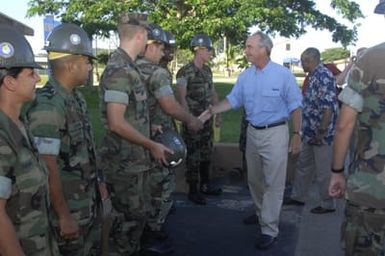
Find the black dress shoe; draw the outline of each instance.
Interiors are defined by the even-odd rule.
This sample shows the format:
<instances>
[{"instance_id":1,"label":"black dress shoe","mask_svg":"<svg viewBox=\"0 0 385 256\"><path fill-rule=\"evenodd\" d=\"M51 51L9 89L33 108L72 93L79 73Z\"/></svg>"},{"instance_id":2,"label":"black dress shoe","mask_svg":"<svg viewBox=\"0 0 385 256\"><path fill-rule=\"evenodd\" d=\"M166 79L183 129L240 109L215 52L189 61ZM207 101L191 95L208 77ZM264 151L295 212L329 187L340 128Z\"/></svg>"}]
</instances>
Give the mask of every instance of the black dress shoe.
<instances>
[{"instance_id":1,"label":"black dress shoe","mask_svg":"<svg viewBox=\"0 0 385 256\"><path fill-rule=\"evenodd\" d=\"M197 192L193 193L189 193L188 195L188 199L196 204L201 205L206 205L206 198L205 200L204 196Z\"/></svg>"},{"instance_id":2,"label":"black dress shoe","mask_svg":"<svg viewBox=\"0 0 385 256\"><path fill-rule=\"evenodd\" d=\"M286 205L300 206L304 206L305 204L305 203L294 199L288 198L290 199L284 200L283 204Z\"/></svg>"},{"instance_id":3,"label":"black dress shoe","mask_svg":"<svg viewBox=\"0 0 385 256\"><path fill-rule=\"evenodd\" d=\"M221 194L222 193L222 189L214 186L210 184L202 184L200 187L200 192L207 195L212 195L216 196Z\"/></svg>"},{"instance_id":4,"label":"black dress shoe","mask_svg":"<svg viewBox=\"0 0 385 256\"><path fill-rule=\"evenodd\" d=\"M263 249L261 250L267 249L272 246L275 242L276 241L276 237L270 236L271 235L262 234L261 235L258 239L256 245L257 249Z\"/></svg>"},{"instance_id":5,"label":"black dress shoe","mask_svg":"<svg viewBox=\"0 0 385 256\"><path fill-rule=\"evenodd\" d=\"M323 214L335 212L335 209L332 209L324 208L320 206L319 206L317 207L316 207L310 210L311 213L316 214Z\"/></svg>"},{"instance_id":6,"label":"black dress shoe","mask_svg":"<svg viewBox=\"0 0 385 256\"><path fill-rule=\"evenodd\" d=\"M253 225L258 223L258 219L256 215L257 214L252 214L254 215L251 215L243 219L243 223L246 225Z\"/></svg>"}]
</instances>

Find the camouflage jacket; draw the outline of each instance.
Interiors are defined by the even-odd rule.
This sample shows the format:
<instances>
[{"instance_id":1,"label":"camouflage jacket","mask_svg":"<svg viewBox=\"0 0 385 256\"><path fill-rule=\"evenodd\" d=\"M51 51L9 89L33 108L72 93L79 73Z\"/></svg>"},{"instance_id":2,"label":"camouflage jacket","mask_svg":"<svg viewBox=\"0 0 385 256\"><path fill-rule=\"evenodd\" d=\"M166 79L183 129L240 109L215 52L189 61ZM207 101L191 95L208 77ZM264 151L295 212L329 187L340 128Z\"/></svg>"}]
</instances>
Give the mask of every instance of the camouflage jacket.
<instances>
[{"instance_id":1,"label":"camouflage jacket","mask_svg":"<svg viewBox=\"0 0 385 256\"><path fill-rule=\"evenodd\" d=\"M80 224L85 224L95 217L96 181L96 158L91 125L88 118L86 103L81 93L75 88L72 95L51 76L46 85L37 91L37 97L31 108L27 110L27 116L34 139L40 154L57 156L57 161L60 173L60 178L62 183L63 193L71 212L75 214Z\"/></svg>"},{"instance_id":2,"label":"camouflage jacket","mask_svg":"<svg viewBox=\"0 0 385 256\"><path fill-rule=\"evenodd\" d=\"M173 95L173 91L171 86L171 82L172 78L167 70L155 64L144 58L139 58L136 62L141 72L143 80L147 87L149 94L148 99L150 114L150 124L160 125L164 128L174 128L172 118L163 111L158 103L158 99L165 96Z\"/></svg>"},{"instance_id":3,"label":"camouflage jacket","mask_svg":"<svg viewBox=\"0 0 385 256\"><path fill-rule=\"evenodd\" d=\"M359 112L357 125L358 139L354 152L353 161L350 166L347 188L347 199L354 203L362 206L385 209L385 110L384 106L385 98L385 43L384 43L368 49L352 68L348 80L348 86L340 93L339 98L342 102Z\"/></svg>"},{"instance_id":4,"label":"camouflage jacket","mask_svg":"<svg viewBox=\"0 0 385 256\"><path fill-rule=\"evenodd\" d=\"M181 68L177 73L177 86L186 86L186 100L190 110L194 116L198 116L212 104L212 99L215 88L214 89L213 81L212 72L209 66L205 65L200 70L192 61Z\"/></svg>"},{"instance_id":5,"label":"camouflage jacket","mask_svg":"<svg viewBox=\"0 0 385 256\"><path fill-rule=\"evenodd\" d=\"M48 199L47 193L48 189L48 172L43 163L39 160L37 151L26 129L24 134L17 125L2 112L0 110L0 198L7 200L6 205L6 211L14 226L22 247L26 255L36 255L39 251L43 252L48 248L47 237L49 230L47 215Z\"/></svg>"},{"instance_id":6,"label":"camouflage jacket","mask_svg":"<svg viewBox=\"0 0 385 256\"><path fill-rule=\"evenodd\" d=\"M100 150L101 161L107 177L116 173L122 174L140 172L148 170L154 166L151 160L149 151L145 148L136 144L132 143L114 132L108 131L106 107L107 103L115 103L127 105L124 115L125 120L137 130L147 137L150 137L150 129L147 90L141 78L140 72L131 58L122 49L118 48L111 56L101 78L100 87L100 97L102 120L107 131L102 143Z\"/></svg>"}]
</instances>

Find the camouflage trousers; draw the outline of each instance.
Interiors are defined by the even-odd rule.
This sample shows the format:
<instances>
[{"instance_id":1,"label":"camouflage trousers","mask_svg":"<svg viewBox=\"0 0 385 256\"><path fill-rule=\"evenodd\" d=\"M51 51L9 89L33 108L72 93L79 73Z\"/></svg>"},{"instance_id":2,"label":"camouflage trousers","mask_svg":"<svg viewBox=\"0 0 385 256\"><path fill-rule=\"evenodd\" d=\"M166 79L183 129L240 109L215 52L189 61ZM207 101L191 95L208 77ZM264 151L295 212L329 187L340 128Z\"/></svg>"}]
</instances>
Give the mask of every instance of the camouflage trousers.
<instances>
[{"instance_id":1,"label":"camouflage trousers","mask_svg":"<svg viewBox=\"0 0 385 256\"><path fill-rule=\"evenodd\" d=\"M55 256L59 256L59 250L56 242L51 233L47 234L44 234L44 235L28 237L28 239L20 239L20 243L23 250L26 255L31 256L39 256L44 255Z\"/></svg>"},{"instance_id":2,"label":"camouflage trousers","mask_svg":"<svg viewBox=\"0 0 385 256\"><path fill-rule=\"evenodd\" d=\"M149 186L149 171L129 174L120 174L112 175L108 178L106 183L109 191L113 208L112 217L113 220L109 238L110 242L110 251L109 255L132 255L140 250L140 241L151 207L150 203L151 201Z\"/></svg>"},{"instance_id":3,"label":"camouflage trousers","mask_svg":"<svg viewBox=\"0 0 385 256\"><path fill-rule=\"evenodd\" d=\"M240 131L239 144L239 148L241 152L245 152L246 151L247 129L248 125L248 121L246 119L246 115L244 111L243 112L243 113L241 121Z\"/></svg>"},{"instance_id":4,"label":"camouflage trousers","mask_svg":"<svg viewBox=\"0 0 385 256\"><path fill-rule=\"evenodd\" d=\"M346 217L342 227L342 237L345 249L345 255L350 256L385 256L385 209L370 209L354 205L348 202L347 201L346 210Z\"/></svg>"},{"instance_id":5,"label":"camouflage trousers","mask_svg":"<svg viewBox=\"0 0 385 256\"><path fill-rule=\"evenodd\" d=\"M94 219L88 219L86 220L81 220L77 223L79 223L79 228L80 234L78 239L70 241L64 241L60 235L60 231L58 227L54 227L55 232L55 236L59 249L60 255L67 256L65 255L72 256L85 256L83 255L92 256L96 256L100 255L100 223Z\"/></svg>"},{"instance_id":6,"label":"camouflage trousers","mask_svg":"<svg viewBox=\"0 0 385 256\"><path fill-rule=\"evenodd\" d=\"M172 194L174 192L176 184L176 177L174 169L169 169L162 167L157 167L150 171L150 182L149 180L152 202L152 209L147 224L152 231L159 231L165 222L168 214L171 208L173 203Z\"/></svg>"},{"instance_id":7,"label":"camouflage trousers","mask_svg":"<svg viewBox=\"0 0 385 256\"><path fill-rule=\"evenodd\" d=\"M187 147L186 170L186 179L187 183L198 183L200 179L199 171L200 169L200 164L203 162L210 163L212 158L213 142L213 133L212 120L206 122L203 129L197 133L190 132L186 125L182 125L182 136Z\"/></svg>"}]
</instances>

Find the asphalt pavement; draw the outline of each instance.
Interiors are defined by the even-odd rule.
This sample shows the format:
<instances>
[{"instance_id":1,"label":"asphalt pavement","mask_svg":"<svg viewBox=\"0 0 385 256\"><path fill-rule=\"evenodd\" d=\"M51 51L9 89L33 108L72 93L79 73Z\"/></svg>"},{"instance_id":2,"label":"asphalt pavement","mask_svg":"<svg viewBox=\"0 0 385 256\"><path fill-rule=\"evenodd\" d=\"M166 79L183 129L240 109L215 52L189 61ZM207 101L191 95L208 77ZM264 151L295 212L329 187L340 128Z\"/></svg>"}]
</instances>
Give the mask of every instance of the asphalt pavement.
<instances>
[{"instance_id":1,"label":"asphalt pavement","mask_svg":"<svg viewBox=\"0 0 385 256\"><path fill-rule=\"evenodd\" d=\"M182 192L175 193L175 200L176 210L174 214L170 215L167 222L166 229L169 233L175 249L173 256L285 256L338 256L342 255L340 243L340 228L343 216L343 203L339 200L336 212L319 215L310 213L310 209L315 207L316 187L313 185L309 193L309 199L304 206L283 206L279 225L280 233L274 246L266 250L258 250L255 246L256 240L260 233L258 225L244 225L242 220L254 212L253 204L247 186L241 177L228 176L216 178L214 182L222 187L223 191L222 195L207 197L207 206L198 206L187 200L186 193Z\"/></svg>"}]
</instances>

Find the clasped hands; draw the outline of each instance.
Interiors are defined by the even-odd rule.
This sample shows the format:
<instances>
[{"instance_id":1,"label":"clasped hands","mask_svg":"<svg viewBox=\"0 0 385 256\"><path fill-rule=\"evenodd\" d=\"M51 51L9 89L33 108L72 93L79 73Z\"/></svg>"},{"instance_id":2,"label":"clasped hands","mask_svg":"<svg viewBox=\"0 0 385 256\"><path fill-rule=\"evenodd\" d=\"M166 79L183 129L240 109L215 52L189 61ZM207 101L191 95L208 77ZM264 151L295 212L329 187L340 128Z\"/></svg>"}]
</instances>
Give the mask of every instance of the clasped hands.
<instances>
[{"instance_id":1,"label":"clasped hands","mask_svg":"<svg viewBox=\"0 0 385 256\"><path fill-rule=\"evenodd\" d=\"M199 120L203 123L204 123L208 120L211 119L214 114L212 105L210 105L209 108L202 112L198 117Z\"/></svg>"}]
</instances>

